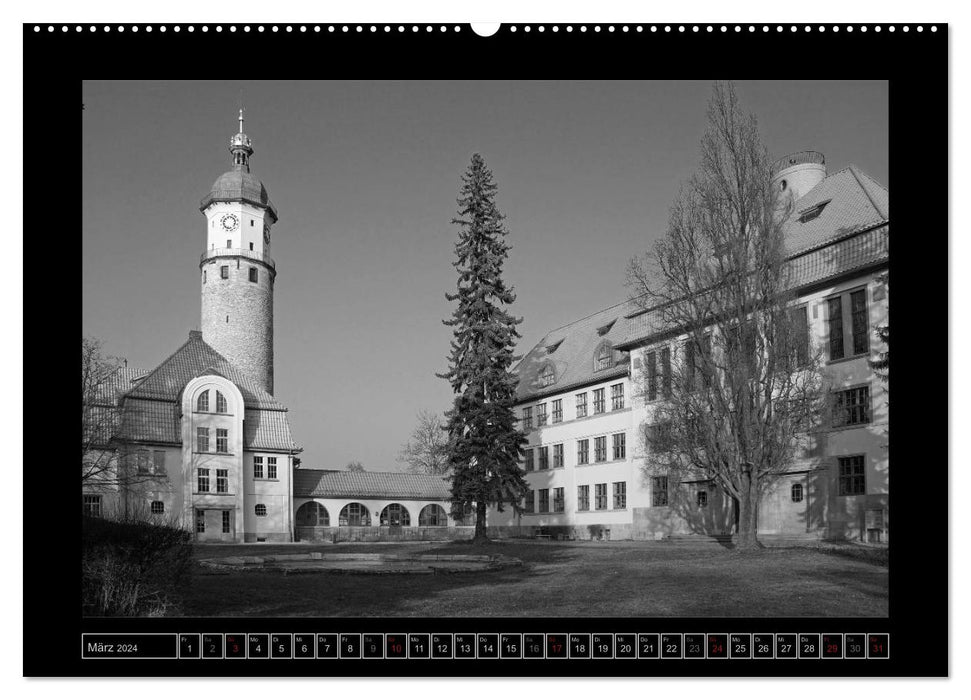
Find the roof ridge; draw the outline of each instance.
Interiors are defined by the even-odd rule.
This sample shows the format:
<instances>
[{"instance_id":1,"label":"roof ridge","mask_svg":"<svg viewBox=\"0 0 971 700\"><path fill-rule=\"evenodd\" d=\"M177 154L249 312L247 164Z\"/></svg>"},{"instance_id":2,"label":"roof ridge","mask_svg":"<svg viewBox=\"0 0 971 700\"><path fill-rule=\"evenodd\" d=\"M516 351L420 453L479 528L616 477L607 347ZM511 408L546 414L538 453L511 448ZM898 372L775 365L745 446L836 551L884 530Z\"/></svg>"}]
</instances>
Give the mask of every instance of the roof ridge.
<instances>
[{"instance_id":1,"label":"roof ridge","mask_svg":"<svg viewBox=\"0 0 971 700\"><path fill-rule=\"evenodd\" d=\"M129 393L138 389L141 384L151 377L158 373L161 368L179 353L191 342L197 337L201 340L201 336L196 336L190 334L186 341L181 345L161 362L156 365L154 369L150 370L138 383L127 391L123 392L122 396L126 397Z\"/></svg>"},{"instance_id":2,"label":"roof ridge","mask_svg":"<svg viewBox=\"0 0 971 700\"><path fill-rule=\"evenodd\" d=\"M632 299L626 299L626 300L619 302L579 318L555 328L549 330L542 336L545 338L557 331L562 330L568 327L586 320L601 313L608 311L616 307L628 304ZM541 343L537 342L533 347L535 347Z\"/></svg>"},{"instance_id":3,"label":"roof ridge","mask_svg":"<svg viewBox=\"0 0 971 700\"><path fill-rule=\"evenodd\" d=\"M883 212L879 205L871 194L868 187L863 181L861 177L865 175L866 179L881 187L871 176L862 171L858 171L858 167L850 163L847 167L873 207L877 214L884 218L889 218L888 213ZM886 188L882 188L887 191Z\"/></svg>"}]
</instances>

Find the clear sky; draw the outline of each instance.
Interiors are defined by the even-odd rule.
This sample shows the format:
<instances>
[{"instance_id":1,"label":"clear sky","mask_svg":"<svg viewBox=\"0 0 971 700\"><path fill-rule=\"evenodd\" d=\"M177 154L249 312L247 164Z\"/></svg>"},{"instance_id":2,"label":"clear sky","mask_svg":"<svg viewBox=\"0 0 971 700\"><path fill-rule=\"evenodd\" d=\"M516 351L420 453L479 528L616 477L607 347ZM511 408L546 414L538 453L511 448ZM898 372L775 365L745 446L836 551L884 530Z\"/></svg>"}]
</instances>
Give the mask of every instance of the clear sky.
<instances>
[{"instance_id":1,"label":"clear sky","mask_svg":"<svg viewBox=\"0 0 971 700\"><path fill-rule=\"evenodd\" d=\"M664 230L668 208L680 183L696 166L711 82L100 82L84 84L82 305L84 333L103 339L108 353L128 358L130 365L151 369L183 343L200 322L198 261L205 245L205 221L197 206L216 178L231 167L228 142L235 130L240 91L246 108L246 131L253 141L252 172L262 179L280 213L272 244L278 272L275 288L275 391L287 406L306 467L338 468L358 459L370 470L399 470L396 458L420 408L441 411L451 403L450 387L434 374L445 370L451 330L440 323L452 313L443 293L454 289L452 218L461 175L474 152L480 152L495 175L512 247L505 274L519 295L512 312L524 317L520 352L530 349L547 331L625 299L624 268L629 258L645 251ZM758 116L765 143L775 158L804 148L824 152L830 173L852 163L888 185L888 87L884 81L799 82L737 82L742 108Z\"/></svg>"}]
</instances>

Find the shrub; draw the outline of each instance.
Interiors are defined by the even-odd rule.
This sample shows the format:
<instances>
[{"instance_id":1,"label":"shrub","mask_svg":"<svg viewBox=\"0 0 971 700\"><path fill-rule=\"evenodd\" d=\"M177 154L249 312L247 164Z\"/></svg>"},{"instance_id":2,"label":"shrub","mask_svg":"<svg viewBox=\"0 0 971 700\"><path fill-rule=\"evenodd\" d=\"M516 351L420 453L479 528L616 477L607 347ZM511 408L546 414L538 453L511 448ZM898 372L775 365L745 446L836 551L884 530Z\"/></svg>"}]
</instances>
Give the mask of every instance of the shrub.
<instances>
[{"instance_id":1,"label":"shrub","mask_svg":"<svg viewBox=\"0 0 971 700\"><path fill-rule=\"evenodd\" d=\"M85 517L82 524L82 610L84 615L103 616L160 616L178 613L181 587L187 577L192 552L191 533L177 527L145 521L120 521Z\"/></svg>"}]
</instances>

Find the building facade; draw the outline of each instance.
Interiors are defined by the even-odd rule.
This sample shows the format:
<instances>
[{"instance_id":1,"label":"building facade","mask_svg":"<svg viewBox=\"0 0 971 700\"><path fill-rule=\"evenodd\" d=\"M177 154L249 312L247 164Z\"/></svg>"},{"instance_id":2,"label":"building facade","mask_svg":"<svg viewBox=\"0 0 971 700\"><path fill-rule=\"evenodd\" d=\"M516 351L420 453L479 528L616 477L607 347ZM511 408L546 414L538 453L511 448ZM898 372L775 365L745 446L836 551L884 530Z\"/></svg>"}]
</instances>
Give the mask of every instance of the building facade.
<instances>
[{"instance_id":1,"label":"building facade","mask_svg":"<svg viewBox=\"0 0 971 700\"><path fill-rule=\"evenodd\" d=\"M489 513L494 533L556 534L583 539L627 538L656 539L674 535L731 535L735 528L735 510L731 498L715 483L702 479L692 480L657 469L642 437L663 394L643 391L648 371L662 388L679 358L680 340L662 328L656 313L627 301L550 332L523 359L517 369L520 380L517 409L529 438L523 466L530 489L522 508ZM821 345L826 383L831 389L835 420L812 433L807 447L762 496L758 532L764 537L848 539L886 542L889 536L888 404L886 387L867 362L878 351L875 327L887 323L889 238L889 198L887 190L853 165L828 176L821 153L803 152L787 156L775 165L775 183L794 203L785 231L788 258L798 291L798 306L805 308L812 342Z\"/></svg>"},{"instance_id":2,"label":"building facade","mask_svg":"<svg viewBox=\"0 0 971 700\"><path fill-rule=\"evenodd\" d=\"M293 540L293 457L301 451L292 438L286 407L273 397L273 289L277 270L270 254L270 228L279 218L261 181L250 173L251 142L244 132L241 110L238 133L231 138L232 169L220 176L200 204L206 220L206 244L199 264L201 291L201 331L191 331L186 342L152 371L121 369L97 393L101 408L115 416L101 450L112 454L112 469L83 483L83 506L86 514L140 518L145 516L192 530L198 541L273 542Z\"/></svg>"}]
</instances>

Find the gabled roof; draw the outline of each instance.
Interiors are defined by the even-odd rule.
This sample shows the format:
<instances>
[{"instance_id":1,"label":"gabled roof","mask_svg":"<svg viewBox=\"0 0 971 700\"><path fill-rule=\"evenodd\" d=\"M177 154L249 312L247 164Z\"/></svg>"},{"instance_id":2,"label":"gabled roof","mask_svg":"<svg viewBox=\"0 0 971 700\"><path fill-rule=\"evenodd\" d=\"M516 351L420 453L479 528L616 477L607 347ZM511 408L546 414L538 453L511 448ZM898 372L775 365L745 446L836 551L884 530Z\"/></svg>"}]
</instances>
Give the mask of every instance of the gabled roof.
<instances>
[{"instance_id":1,"label":"gabled roof","mask_svg":"<svg viewBox=\"0 0 971 700\"><path fill-rule=\"evenodd\" d=\"M629 361L628 354L615 351L615 363L607 370L595 371L594 359L596 351L604 341L612 346L623 341L627 324L614 322L633 312L635 307L629 301L608 308L551 331L525 355L514 370L520 379L516 394L519 399L562 392L574 387L609 379L626 374ZM552 364L555 372L555 381L550 387L540 387L537 377L548 364ZM555 345L555 353L548 352L548 348Z\"/></svg>"},{"instance_id":2,"label":"gabled roof","mask_svg":"<svg viewBox=\"0 0 971 700\"><path fill-rule=\"evenodd\" d=\"M235 366L203 340L201 332L191 330L189 340L138 383L127 395L131 398L136 398L179 401L184 387L193 378L208 374L217 374L231 381L240 389L247 409L287 410L284 406L246 374Z\"/></svg>"},{"instance_id":3,"label":"gabled roof","mask_svg":"<svg viewBox=\"0 0 971 700\"><path fill-rule=\"evenodd\" d=\"M889 193L884 187L853 165L828 176L793 204L793 212L786 226L786 241L789 254L796 254L823 245L857 231L868 228L889 219ZM819 216L804 222L800 222L800 214L812 209L822 203L826 204Z\"/></svg>"},{"instance_id":4,"label":"gabled roof","mask_svg":"<svg viewBox=\"0 0 971 700\"><path fill-rule=\"evenodd\" d=\"M294 472L294 497L339 498L368 498L414 500L449 500L451 497L448 477L419 474L392 472L358 472L297 468Z\"/></svg>"}]
</instances>

